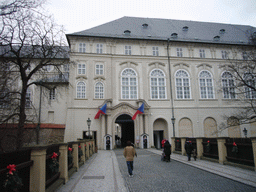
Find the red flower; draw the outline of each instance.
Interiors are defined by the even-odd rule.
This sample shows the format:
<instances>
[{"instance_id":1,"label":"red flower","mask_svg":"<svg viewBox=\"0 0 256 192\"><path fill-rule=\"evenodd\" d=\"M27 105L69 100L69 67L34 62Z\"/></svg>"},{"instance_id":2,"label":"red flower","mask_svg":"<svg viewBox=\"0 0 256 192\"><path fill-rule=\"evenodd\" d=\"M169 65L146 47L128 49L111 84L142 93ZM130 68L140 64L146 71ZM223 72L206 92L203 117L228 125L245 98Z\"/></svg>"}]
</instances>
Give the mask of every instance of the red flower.
<instances>
[{"instance_id":1,"label":"red flower","mask_svg":"<svg viewBox=\"0 0 256 192\"><path fill-rule=\"evenodd\" d=\"M81 148L80 144L79 147L80 148Z\"/></svg>"},{"instance_id":2,"label":"red flower","mask_svg":"<svg viewBox=\"0 0 256 192\"><path fill-rule=\"evenodd\" d=\"M14 164L9 164L7 167L8 170L9 168L9 174L14 174L11 172L16 171L15 167L16 169L16 165Z\"/></svg>"},{"instance_id":3,"label":"red flower","mask_svg":"<svg viewBox=\"0 0 256 192\"><path fill-rule=\"evenodd\" d=\"M179 140L176 141L179 142Z\"/></svg>"},{"instance_id":4,"label":"red flower","mask_svg":"<svg viewBox=\"0 0 256 192\"><path fill-rule=\"evenodd\" d=\"M51 158L57 158L58 154L57 156L57 153L53 152L53 156L52 154Z\"/></svg>"},{"instance_id":5,"label":"red flower","mask_svg":"<svg viewBox=\"0 0 256 192\"><path fill-rule=\"evenodd\" d=\"M209 139L207 142L210 143Z\"/></svg>"},{"instance_id":6,"label":"red flower","mask_svg":"<svg viewBox=\"0 0 256 192\"><path fill-rule=\"evenodd\" d=\"M237 146L238 145L234 142L233 141L233 146Z\"/></svg>"},{"instance_id":7,"label":"red flower","mask_svg":"<svg viewBox=\"0 0 256 192\"><path fill-rule=\"evenodd\" d=\"M68 151L72 151L72 147L71 149L69 146Z\"/></svg>"}]
</instances>

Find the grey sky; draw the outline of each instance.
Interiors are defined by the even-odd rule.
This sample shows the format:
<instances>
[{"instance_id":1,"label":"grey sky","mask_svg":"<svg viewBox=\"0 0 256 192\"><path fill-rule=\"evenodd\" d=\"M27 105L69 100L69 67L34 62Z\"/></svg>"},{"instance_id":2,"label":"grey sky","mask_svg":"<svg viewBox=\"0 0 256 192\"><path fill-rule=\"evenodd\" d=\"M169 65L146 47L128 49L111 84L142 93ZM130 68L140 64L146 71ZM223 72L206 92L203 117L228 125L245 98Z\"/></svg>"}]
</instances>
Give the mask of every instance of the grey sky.
<instances>
[{"instance_id":1,"label":"grey sky","mask_svg":"<svg viewBox=\"0 0 256 192\"><path fill-rule=\"evenodd\" d=\"M66 30L66 33L71 33L91 28L99 25L119 18L125 16L171 19L186 20L212 22L225 23L246 25L250 25L256 27L256 0L128 0L130 1L124 0L48 0L47 8L51 14L53 14L57 23L64 26Z\"/></svg>"}]
</instances>

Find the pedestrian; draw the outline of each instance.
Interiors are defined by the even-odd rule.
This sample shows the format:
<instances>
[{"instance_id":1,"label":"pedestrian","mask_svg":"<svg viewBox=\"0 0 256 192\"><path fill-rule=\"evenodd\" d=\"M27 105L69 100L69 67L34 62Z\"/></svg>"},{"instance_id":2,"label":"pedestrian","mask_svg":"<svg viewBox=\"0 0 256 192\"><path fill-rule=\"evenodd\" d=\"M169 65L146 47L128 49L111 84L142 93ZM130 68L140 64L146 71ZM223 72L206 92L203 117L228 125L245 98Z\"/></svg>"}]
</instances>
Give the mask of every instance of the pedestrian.
<instances>
[{"instance_id":1,"label":"pedestrian","mask_svg":"<svg viewBox=\"0 0 256 192\"><path fill-rule=\"evenodd\" d=\"M189 162L191 159L191 155L193 148L191 141L186 141L185 145L185 149L187 154L188 160Z\"/></svg>"},{"instance_id":2,"label":"pedestrian","mask_svg":"<svg viewBox=\"0 0 256 192\"><path fill-rule=\"evenodd\" d=\"M197 156L197 150L194 148L192 151L193 157L196 162Z\"/></svg>"},{"instance_id":3,"label":"pedestrian","mask_svg":"<svg viewBox=\"0 0 256 192\"><path fill-rule=\"evenodd\" d=\"M164 149L165 159L166 162L170 162L171 149L171 145L167 139L164 145Z\"/></svg>"},{"instance_id":4,"label":"pedestrian","mask_svg":"<svg viewBox=\"0 0 256 192\"><path fill-rule=\"evenodd\" d=\"M134 147L132 146L131 141L127 141L127 145L124 149L124 150L123 154L126 159L128 169L129 177L133 177L133 164L134 156L136 155L136 151Z\"/></svg>"},{"instance_id":5,"label":"pedestrian","mask_svg":"<svg viewBox=\"0 0 256 192\"><path fill-rule=\"evenodd\" d=\"M164 148L164 144L166 141L166 139L163 139L161 142L162 148Z\"/></svg>"}]
</instances>

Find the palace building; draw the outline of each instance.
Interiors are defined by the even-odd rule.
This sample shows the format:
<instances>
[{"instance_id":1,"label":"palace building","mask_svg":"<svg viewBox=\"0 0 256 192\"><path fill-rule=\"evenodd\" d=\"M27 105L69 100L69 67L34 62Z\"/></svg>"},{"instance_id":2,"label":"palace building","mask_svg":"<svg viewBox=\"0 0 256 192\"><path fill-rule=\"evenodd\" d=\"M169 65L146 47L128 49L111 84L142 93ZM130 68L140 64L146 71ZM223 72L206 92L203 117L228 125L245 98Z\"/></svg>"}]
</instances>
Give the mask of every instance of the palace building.
<instances>
[{"instance_id":1,"label":"palace building","mask_svg":"<svg viewBox=\"0 0 256 192\"><path fill-rule=\"evenodd\" d=\"M229 129L218 131L221 124L227 124L226 116L230 116L241 106L232 90L233 81L231 73L221 66L233 59L244 59L240 51L244 47L248 45L249 41L248 34L256 31L256 27L241 25L162 19L130 17L123 17L118 19L90 29L66 35L69 44L70 52L69 83L64 100L65 110L58 112L59 124L65 124L65 130L64 141L71 141L81 138L93 137L96 141L99 149L108 149L106 144L109 139L111 150L120 144L124 146L127 140L131 141L137 146L141 148L154 146L160 148L161 140L165 138L169 140L173 137L242 137L244 128L248 129L248 136L256 136L256 124L235 125ZM106 113L100 115L99 119L94 119L95 115L107 103ZM137 115L136 120L131 119L142 104L144 104L144 113ZM142 145L144 138L148 139L146 145ZM88 117L91 121L91 125L87 125Z\"/></svg>"}]
</instances>

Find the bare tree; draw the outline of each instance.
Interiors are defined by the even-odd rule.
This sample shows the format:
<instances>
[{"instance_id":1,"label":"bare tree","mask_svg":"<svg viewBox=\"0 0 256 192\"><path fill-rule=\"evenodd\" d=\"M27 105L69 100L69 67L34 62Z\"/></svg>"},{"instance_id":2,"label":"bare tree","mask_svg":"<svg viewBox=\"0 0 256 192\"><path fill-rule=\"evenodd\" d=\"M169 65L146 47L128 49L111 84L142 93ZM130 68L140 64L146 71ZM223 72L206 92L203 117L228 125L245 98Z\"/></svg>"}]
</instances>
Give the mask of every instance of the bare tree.
<instances>
[{"instance_id":1,"label":"bare tree","mask_svg":"<svg viewBox=\"0 0 256 192\"><path fill-rule=\"evenodd\" d=\"M256 119L256 58L256 32L255 27L253 32L253 30L248 34L249 43L239 48L237 54L234 59L228 59L226 63L220 66L222 68L227 72L223 74L221 81L221 90L225 98L233 99L232 101L238 106L237 110L232 114L228 116L223 117L226 122L231 117L237 119L239 122L239 124L245 124L250 123ZM224 125L223 122L219 128L221 131L225 129L233 126L232 123L229 125Z\"/></svg>"},{"instance_id":2,"label":"bare tree","mask_svg":"<svg viewBox=\"0 0 256 192\"><path fill-rule=\"evenodd\" d=\"M30 102L27 96L28 94L29 87L35 84L39 85L43 85L42 81L47 81L47 67L51 66L61 73L61 68L63 64L67 63L68 58L65 35L62 27L55 24L51 16L48 16L38 9L35 9L40 5L42 1L35 1L17 0L5 5L9 7L5 8L3 5L0 10L5 10L4 14L2 14L0 26L1 27L0 38L0 52L1 81L0 108L2 104L0 121L1 125L10 124L10 121L17 123L16 148L17 149L21 148L23 144L24 127L27 122L32 122L31 118L28 118L27 112L31 113L31 109L28 109L28 104L31 108ZM40 2L39 4L35 2ZM33 115L28 116L33 117Z\"/></svg>"}]
</instances>

